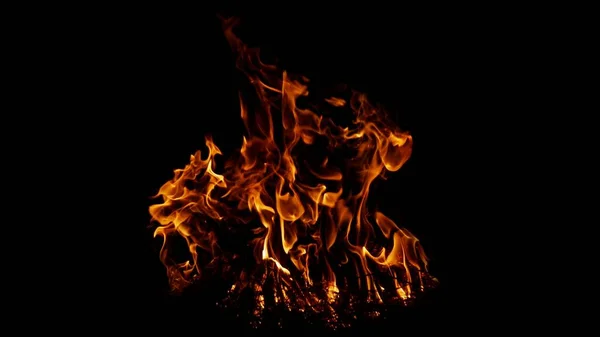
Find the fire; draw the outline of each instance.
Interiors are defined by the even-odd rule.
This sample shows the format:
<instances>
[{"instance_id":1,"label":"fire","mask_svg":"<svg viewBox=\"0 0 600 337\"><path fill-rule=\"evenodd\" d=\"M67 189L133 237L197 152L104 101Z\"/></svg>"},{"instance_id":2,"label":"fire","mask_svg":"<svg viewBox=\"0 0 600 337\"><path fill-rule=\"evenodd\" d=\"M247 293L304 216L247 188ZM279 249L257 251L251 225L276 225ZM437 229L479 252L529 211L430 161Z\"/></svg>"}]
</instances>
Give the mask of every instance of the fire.
<instances>
[{"instance_id":1,"label":"fire","mask_svg":"<svg viewBox=\"0 0 600 337\"><path fill-rule=\"evenodd\" d=\"M231 275L231 298L245 290L251 290L256 296L256 316L271 305L301 312L327 312L330 320L337 317L343 303L348 304L351 296L373 303L405 303L436 280L428 274L427 258L417 238L381 212L371 210L368 203L373 182L387 173L399 170L411 155L413 140L411 135L394 126L379 107L370 103L364 94L353 92L348 98L325 97L317 101L309 96L308 79L291 75L259 60L259 52L244 45L234 33L236 19L224 19L223 24L225 35L237 57L237 67L244 72L255 90L252 97L240 92L240 113L246 129L239 152L228 159L223 167L217 167L216 158L223 154L209 135L205 139L207 152L198 151L190 157L190 163L182 169L175 170L174 178L163 185L158 193L163 203L151 205L149 212L157 225L154 235L162 237L161 259L167 270L173 291L181 291L209 272L218 269ZM190 258L181 262L173 257L171 244L174 237L185 238ZM231 237L248 237L248 252L242 247L231 249ZM232 267L236 260L254 261L237 270ZM345 126L335 120L344 118L346 112L353 120Z\"/></svg>"}]
</instances>

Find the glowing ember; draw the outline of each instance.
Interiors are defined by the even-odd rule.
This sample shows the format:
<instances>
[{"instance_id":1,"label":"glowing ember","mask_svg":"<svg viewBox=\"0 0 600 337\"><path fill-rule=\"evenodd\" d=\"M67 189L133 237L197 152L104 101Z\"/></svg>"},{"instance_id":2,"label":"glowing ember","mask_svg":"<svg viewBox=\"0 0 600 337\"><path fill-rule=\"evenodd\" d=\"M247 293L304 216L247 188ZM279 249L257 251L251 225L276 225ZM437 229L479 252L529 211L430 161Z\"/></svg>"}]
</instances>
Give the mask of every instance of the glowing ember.
<instances>
[{"instance_id":1,"label":"glowing ember","mask_svg":"<svg viewBox=\"0 0 600 337\"><path fill-rule=\"evenodd\" d=\"M174 178L162 186L158 194L164 201L149 208L152 217L158 224L154 235L164 239L160 257L166 267L172 289L178 293L201 278L208 271L218 271L232 286L222 305L235 306L246 293L254 300L252 314L257 325L266 311L278 308L309 315L319 315L335 326L340 315L351 316L355 303L405 303L436 281L427 273L427 259L417 239L380 212L369 213L367 205L371 184L387 172L399 170L412 154L412 136L393 126L381 109L369 103L364 95L353 92L348 98L333 97L316 99L308 94L306 77L295 78L273 66L260 63L258 50L248 48L233 33L234 19L223 20L225 35L237 57L237 65L246 75L256 90L251 98L240 92L241 114L247 133L243 138L241 148L220 170L214 158L222 153L210 137L206 137L207 154L196 152L184 169L175 170ZM174 237L183 237L187 243L189 259L178 263L173 253L172 245ZM346 113L352 120L346 127L333 119L342 119ZM234 238L242 238L246 243L234 245ZM303 99L310 103L311 109L302 106Z\"/></svg>"}]
</instances>

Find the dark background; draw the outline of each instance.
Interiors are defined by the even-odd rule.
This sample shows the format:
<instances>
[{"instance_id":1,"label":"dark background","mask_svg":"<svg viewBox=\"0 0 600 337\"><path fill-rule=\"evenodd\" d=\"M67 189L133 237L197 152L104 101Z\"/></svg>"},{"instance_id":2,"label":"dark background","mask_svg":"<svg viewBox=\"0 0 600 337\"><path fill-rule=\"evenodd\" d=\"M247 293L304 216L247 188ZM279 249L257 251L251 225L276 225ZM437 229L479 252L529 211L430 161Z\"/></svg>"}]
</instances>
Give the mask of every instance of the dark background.
<instances>
[{"instance_id":1,"label":"dark background","mask_svg":"<svg viewBox=\"0 0 600 337\"><path fill-rule=\"evenodd\" d=\"M495 293L478 291L480 258L475 247L480 232L466 228L476 212L472 186L465 178L478 172L477 156L467 149L485 129L478 110L487 106L488 117L498 113L494 102L485 102L490 90L481 79L501 70L503 64L488 58L503 52L489 43L494 33L479 29L486 15L473 19L459 8L355 8L333 9L293 6L247 8L239 6L205 11L158 7L127 8L109 15L88 38L98 42L89 50L95 61L88 65L97 77L96 108L89 122L101 141L96 155L101 155L109 192L103 207L112 219L103 225L102 262L94 271L96 283L89 288L104 301L110 299L108 309L97 316L108 325L120 324L138 329L182 329L203 333L205 329L228 331L239 328L224 324L207 303L188 298L175 298L169 295L166 273L158 257L159 240L152 240L148 207L159 187L172 176L172 170L185 166L191 153L204 147L204 134L210 132L218 146L227 153L240 145L242 133L233 57L221 31L217 13L242 17L240 30L247 34L245 41L275 55L288 70L304 74L314 81L346 83L386 106L395 120L415 137L413 155L406 165L377 190L381 209L402 226L409 228L421 241L431 261L431 273L440 280L440 287L423 298L415 307L389 317L386 323L362 327L354 332L400 331L404 328L425 331L456 329L468 325L474 314L472 298L487 302L494 301ZM472 128L480 131L464 133Z\"/></svg>"}]
</instances>

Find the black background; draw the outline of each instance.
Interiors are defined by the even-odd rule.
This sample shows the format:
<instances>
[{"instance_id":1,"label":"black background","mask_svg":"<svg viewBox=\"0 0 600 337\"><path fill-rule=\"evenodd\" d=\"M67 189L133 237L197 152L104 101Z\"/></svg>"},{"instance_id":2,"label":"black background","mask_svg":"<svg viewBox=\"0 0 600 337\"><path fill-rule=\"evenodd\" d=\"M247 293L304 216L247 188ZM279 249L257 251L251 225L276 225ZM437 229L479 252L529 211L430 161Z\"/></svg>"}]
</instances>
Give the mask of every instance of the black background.
<instances>
[{"instance_id":1,"label":"black background","mask_svg":"<svg viewBox=\"0 0 600 337\"><path fill-rule=\"evenodd\" d=\"M107 192L98 208L106 218L94 230L102 240L91 255L98 255L101 263L95 266L84 291L98 296L105 310L95 316L107 326L127 326L133 329L174 329L203 333L207 330L226 332L239 327L225 326L205 302L169 296L165 270L158 258L159 240L152 240L148 207L159 187L172 176L173 169L184 167L192 153L204 147L204 134L211 133L217 145L227 153L240 145L242 133L233 57L221 30L217 13L242 17L240 30L247 34L245 41L277 56L286 69L304 74L315 81L347 83L386 106L395 120L415 138L412 158L375 192L380 198L380 208L401 225L410 229L421 241L431 261L431 273L440 280L440 288L423 299L416 307L375 326L361 327L371 333L406 328L428 331L465 327L478 313L472 299L490 303L498 294L479 290L482 277L477 271L481 259L475 247L483 232L470 225L491 220L483 212L474 190L487 187L486 178L476 178L475 189L472 177L481 175L479 157L470 148L487 129L479 111L485 107L487 120L499 114L497 102L487 100L492 89L482 80L502 70L505 64L497 58L503 53L491 41L495 39L493 31L480 29L486 19L485 12L475 19L460 8L406 8L389 5L381 8L327 8L281 4L277 6L231 6L225 9L204 11L146 6L116 10L106 17L86 38L90 47L81 53L91 56L83 74L94 82L88 126L83 132L96 139L89 165L101 166L103 172L96 174Z\"/></svg>"}]
</instances>

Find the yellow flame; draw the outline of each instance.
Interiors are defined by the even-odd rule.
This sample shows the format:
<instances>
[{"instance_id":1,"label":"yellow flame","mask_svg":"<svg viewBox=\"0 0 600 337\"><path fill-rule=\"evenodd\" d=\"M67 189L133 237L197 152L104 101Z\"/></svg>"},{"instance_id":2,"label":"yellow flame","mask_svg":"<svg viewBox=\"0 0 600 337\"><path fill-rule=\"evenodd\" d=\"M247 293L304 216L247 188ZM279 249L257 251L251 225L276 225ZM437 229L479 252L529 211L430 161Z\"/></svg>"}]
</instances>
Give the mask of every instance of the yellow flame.
<instances>
[{"instance_id":1,"label":"yellow flame","mask_svg":"<svg viewBox=\"0 0 600 337\"><path fill-rule=\"evenodd\" d=\"M256 90L260 104L249 109L244 94L240 93L240 114L246 129L239 153L228 160L223 169L216 166L215 157L222 153L209 136L205 141L207 151L203 159L200 150L191 156L189 165L175 171L174 178L163 185L158 193L163 202L150 206L150 213L158 225L154 235L164 238L160 258L167 268L173 290L183 289L199 276L207 263L226 254L220 249L217 226L224 223L250 227L254 218L263 225L252 229L259 237L251 242L255 245L256 261L269 261L285 275L312 285L316 281L325 283L327 301L333 302L341 290L337 280L353 278L372 300L382 301L382 295L389 289L402 299L412 298L416 285L420 290L423 285L421 277L427 273L427 259L417 239L408 230L401 228L381 212L369 213L366 203L371 191L372 183L386 172L399 170L412 154L413 137L391 124L382 110L369 102L364 94L355 93L348 99L332 97L323 100L331 107L352 111L353 121L349 126L343 126L316 110L301 107L298 98L309 96L307 79L293 77L259 61L258 50L247 48L232 31L236 20L223 20L225 35L237 57L237 66L246 74ZM191 259L177 263L170 254L169 243L173 236L183 237L187 243ZM383 284L375 274L387 274L393 284ZM324 155L310 147L324 143L328 154ZM351 278L339 271L350 265ZM338 153L353 154L340 162ZM282 289L284 300L289 290ZM280 133L275 132L277 124L281 127ZM261 296L261 307L266 300Z\"/></svg>"}]
</instances>

